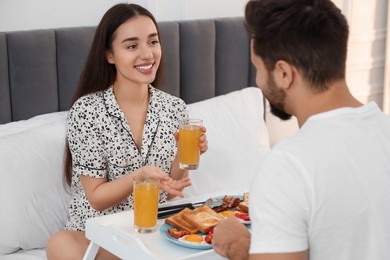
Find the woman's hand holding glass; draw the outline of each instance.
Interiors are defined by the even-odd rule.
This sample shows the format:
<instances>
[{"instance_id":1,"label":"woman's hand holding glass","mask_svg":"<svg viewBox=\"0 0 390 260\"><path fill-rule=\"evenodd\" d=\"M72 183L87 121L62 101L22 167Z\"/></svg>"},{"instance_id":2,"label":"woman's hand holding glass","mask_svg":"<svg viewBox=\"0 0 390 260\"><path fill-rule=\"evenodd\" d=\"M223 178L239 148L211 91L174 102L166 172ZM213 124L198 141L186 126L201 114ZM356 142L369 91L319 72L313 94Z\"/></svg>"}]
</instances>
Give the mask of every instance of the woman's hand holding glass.
<instances>
[{"instance_id":1,"label":"woman's hand holding glass","mask_svg":"<svg viewBox=\"0 0 390 260\"><path fill-rule=\"evenodd\" d=\"M202 126L201 131L201 135L199 139L199 143L200 153L201 154L205 153L208 149L208 144L206 132L206 127ZM179 132L175 132L175 134L174 134L177 144L179 141Z\"/></svg>"},{"instance_id":2,"label":"woman's hand holding glass","mask_svg":"<svg viewBox=\"0 0 390 260\"><path fill-rule=\"evenodd\" d=\"M206 134L206 129L203 125L203 121L200 119L187 119L180 122L179 132L175 133L175 137L178 147L178 152L177 156L179 168L183 170L196 170L199 166L200 160L200 156L207 151L208 147L208 143Z\"/></svg>"},{"instance_id":3,"label":"woman's hand holding glass","mask_svg":"<svg viewBox=\"0 0 390 260\"><path fill-rule=\"evenodd\" d=\"M202 134L199 140L200 142L199 144L200 148L200 152L201 154L205 153L208 149L208 144L206 132L206 128L204 127L202 127Z\"/></svg>"}]
</instances>

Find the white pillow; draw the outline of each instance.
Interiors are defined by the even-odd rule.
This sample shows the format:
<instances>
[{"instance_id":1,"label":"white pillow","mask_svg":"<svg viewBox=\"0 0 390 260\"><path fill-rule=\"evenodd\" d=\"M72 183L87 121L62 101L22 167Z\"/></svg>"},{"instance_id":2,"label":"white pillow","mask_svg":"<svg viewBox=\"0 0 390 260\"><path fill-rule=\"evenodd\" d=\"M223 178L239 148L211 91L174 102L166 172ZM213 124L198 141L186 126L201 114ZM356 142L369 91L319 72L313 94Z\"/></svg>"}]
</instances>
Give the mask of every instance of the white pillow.
<instances>
[{"instance_id":1,"label":"white pillow","mask_svg":"<svg viewBox=\"0 0 390 260\"><path fill-rule=\"evenodd\" d=\"M68 112L66 111L62 111L64 112L56 112L39 115L27 120L22 120L0 125L0 136L3 136L13 134L30 129L36 127L37 127L54 122L56 122L62 120L66 117Z\"/></svg>"},{"instance_id":2,"label":"white pillow","mask_svg":"<svg viewBox=\"0 0 390 260\"><path fill-rule=\"evenodd\" d=\"M249 87L231 93L188 105L190 117L203 119L203 123L207 130L208 150L203 156L202 154L199 169L188 172L193 185L183 190L185 197L191 197L214 192L225 191L240 194L249 190L252 179L256 172L258 165L263 157L269 150L269 141L268 134L264 119L263 97L261 91L256 87Z\"/></svg>"},{"instance_id":3,"label":"white pillow","mask_svg":"<svg viewBox=\"0 0 390 260\"><path fill-rule=\"evenodd\" d=\"M67 218L70 195L65 191L63 181L63 163L66 123L66 112L61 112L41 118L33 119L1 126L0 132L9 133L0 137L0 218L0 256L9 253L22 249L42 248L46 246L47 239L56 232L63 229Z\"/></svg>"}]
</instances>

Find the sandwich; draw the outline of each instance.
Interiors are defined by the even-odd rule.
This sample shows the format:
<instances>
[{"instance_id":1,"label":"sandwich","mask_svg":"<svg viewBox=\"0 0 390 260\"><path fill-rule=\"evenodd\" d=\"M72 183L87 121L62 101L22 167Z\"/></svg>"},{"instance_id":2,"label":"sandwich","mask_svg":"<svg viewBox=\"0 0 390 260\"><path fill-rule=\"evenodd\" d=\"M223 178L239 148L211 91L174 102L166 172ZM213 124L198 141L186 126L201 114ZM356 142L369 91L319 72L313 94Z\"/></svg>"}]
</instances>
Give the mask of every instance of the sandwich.
<instances>
[{"instance_id":1,"label":"sandwich","mask_svg":"<svg viewBox=\"0 0 390 260\"><path fill-rule=\"evenodd\" d=\"M194 226L201 232L205 234L207 233L213 228L221 221L226 218L216 212L207 205L205 205L201 207L191 211L183 212L182 216L184 220Z\"/></svg>"},{"instance_id":2,"label":"sandwich","mask_svg":"<svg viewBox=\"0 0 390 260\"><path fill-rule=\"evenodd\" d=\"M174 227L180 230L183 230L188 232L191 234L195 234L199 232L198 228L194 225L190 223L183 219L183 214L185 213L192 212L192 210L188 208L184 208L183 210L178 213L171 216L165 219L165 223Z\"/></svg>"}]
</instances>

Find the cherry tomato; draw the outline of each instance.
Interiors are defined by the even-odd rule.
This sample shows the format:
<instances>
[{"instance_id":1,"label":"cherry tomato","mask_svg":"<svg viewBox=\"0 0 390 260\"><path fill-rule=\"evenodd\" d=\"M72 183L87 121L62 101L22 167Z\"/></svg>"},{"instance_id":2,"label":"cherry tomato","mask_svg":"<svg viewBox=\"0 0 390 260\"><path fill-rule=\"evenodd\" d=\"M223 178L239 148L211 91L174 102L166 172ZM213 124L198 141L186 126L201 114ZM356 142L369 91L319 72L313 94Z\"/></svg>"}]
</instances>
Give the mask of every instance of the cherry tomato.
<instances>
[{"instance_id":1,"label":"cherry tomato","mask_svg":"<svg viewBox=\"0 0 390 260\"><path fill-rule=\"evenodd\" d=\"M183 236L191 234L190 233L190 232L182 230L181 230L174 228L170 228L169 227L168 232L173 238L179 238Z\"/></svg>"},{"instance_id":2,"label":"cherry tomato","mask_svg":"<svg viewBox=\"0 0 390 260\"><path fill-rule=\"evenodd\" d=\"M212 244L212 242L213 234L207 234L204 239L206 243L211 244Z\"/></svg>"},{"instance_id":3,"label":"cherry tomato","mask_svg":"<svg viewBox=\"0 0 390 260\"><path fill-rule=\"evenodd\" d=\"M209 230L208 234L213 234L213 231L214 227L213 227Z\"/></svg>"},{"instance_id":4,"label":"cherry tomato","mask_svg":"<svg viewBox=\"0 0 390 260\"><path fill-rule=\"evenodd\" d=\"M212 228L205 237L204 239L206 243L211 244L212 244L213 234L213 228Z\"/></svg>"},{"instance_id":5,"label":"cherry tomato","mask_svg":"<svg viewBox=\"0 0 390 260\"><path fill-rule=\"evenodd\" d=\"M236 217L241 219L245 221L250 221L250 218L248 213L238 212L236 212L235 215Z\"/></svg>"}]
</instances>

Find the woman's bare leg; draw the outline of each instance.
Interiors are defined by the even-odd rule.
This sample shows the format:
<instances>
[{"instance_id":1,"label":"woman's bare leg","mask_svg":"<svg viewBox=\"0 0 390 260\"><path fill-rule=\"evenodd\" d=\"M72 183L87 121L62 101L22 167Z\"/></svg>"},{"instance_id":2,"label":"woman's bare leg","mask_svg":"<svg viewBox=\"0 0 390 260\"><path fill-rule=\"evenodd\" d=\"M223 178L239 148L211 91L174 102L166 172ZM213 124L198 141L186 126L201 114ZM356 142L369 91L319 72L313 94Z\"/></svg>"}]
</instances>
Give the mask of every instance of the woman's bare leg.
<instances>
[{"instance_id":1,"label":"woman's bare leg","mask_svg":"<svg viewBox=\"0 0 390 260\"><path fill-rule=\"evenodd\" d=\"M65 260L82 259L87 249L90 242L85 236L85 232L79 231L60 231L48 240L46 247L46 252L48 260ZM99 248L97 255L95 259L120 259L118 258L102 248Z\"/></svg>"}]
</instances>

